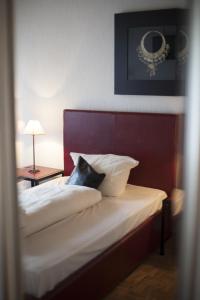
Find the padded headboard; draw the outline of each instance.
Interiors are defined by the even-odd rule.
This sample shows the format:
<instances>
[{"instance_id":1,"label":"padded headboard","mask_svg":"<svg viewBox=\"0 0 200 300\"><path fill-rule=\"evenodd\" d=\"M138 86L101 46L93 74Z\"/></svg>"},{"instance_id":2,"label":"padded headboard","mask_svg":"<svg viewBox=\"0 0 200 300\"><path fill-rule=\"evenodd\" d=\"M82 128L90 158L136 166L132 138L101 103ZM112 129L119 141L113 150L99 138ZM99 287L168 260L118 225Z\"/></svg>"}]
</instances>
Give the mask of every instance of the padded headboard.
<instances>
[{"instance_id":1,"label":"padded headboard","mask_svg":"<svg viewBox=\"0 0 200 300\"><path fill-rule=\"evenodd\" d=\"M161 189L166 191L169 195L176 183L176 167L178 136L178 126L179 116L172 114L139 113L125 112L83 111L85 110L64 110L64 163L65 175L69 175L74 167L69 152L77 152L91 154L103 154L110 153L130 156L140 161L139 166L132 170L129 179L129 183Z\"/></svg>"}]
</instances>

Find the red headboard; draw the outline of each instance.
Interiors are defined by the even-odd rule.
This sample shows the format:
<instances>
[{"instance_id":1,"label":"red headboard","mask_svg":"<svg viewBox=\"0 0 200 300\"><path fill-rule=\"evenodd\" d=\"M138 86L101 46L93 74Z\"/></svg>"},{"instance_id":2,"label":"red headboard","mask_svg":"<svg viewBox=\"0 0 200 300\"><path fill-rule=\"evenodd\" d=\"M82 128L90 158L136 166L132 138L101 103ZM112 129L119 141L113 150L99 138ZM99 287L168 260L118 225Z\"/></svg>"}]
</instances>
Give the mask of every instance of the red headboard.
<instances>
[{"instance_id":1,"label":"red headboard","mask_svg":"<svg viewBox=\"0 0 200 300\"><path fill-rule=\"evenodd\" d=\"M178 137L177 139L179 117L177 115L167 114L120 112L89 111L79 110L64 110L64 161L65 175L69 175L73 168L73 163L69 154L71 152L76 152L92 154L103 154L110 153L130 156L140 161L139 166L134 169L130 174L129 183L163 189L169 194L175 186L176 178L176 167L177 149Z\"/></svg>"}]
</instances>

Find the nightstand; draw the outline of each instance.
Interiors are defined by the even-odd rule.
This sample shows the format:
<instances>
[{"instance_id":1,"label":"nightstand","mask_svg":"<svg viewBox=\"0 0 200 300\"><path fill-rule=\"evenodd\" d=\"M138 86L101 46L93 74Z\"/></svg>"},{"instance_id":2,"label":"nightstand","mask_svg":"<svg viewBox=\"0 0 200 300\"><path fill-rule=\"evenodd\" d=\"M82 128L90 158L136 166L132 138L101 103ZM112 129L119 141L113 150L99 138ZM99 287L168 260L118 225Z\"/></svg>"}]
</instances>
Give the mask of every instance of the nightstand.
<instances>
[{"instance_id":1,"label":"nightstand","mask_svg":"<svg viewBox=\"0 0 200 300\"><path fill-rule=\"evenodd\" d=\"M33 187L37 185L39 185L39 183L45 180L49 179L58 175L60 175L64 176L64 170L51 168L40 166L35 166L41 171L34 174L29 172L30 169L32 169L32 166L26 166L28 167L18 168L17 169L17 178L20 179L26 180L31 182L31 187Z\"/></svg>"}]
</instances>

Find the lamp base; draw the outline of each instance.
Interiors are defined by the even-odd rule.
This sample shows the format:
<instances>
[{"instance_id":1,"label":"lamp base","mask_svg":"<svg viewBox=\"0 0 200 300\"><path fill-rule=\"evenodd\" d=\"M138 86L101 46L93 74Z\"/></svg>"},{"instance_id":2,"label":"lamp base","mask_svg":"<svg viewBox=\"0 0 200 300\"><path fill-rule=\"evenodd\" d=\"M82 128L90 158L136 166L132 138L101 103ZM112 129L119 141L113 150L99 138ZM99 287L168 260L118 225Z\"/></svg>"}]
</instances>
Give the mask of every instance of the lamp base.
<instances>
[{"instance_id":1,"label":"lamp base","mask_svg":"<svg viewBox=\"0 0 200 300\"><path fill-rule=\"evenodd\" d=\"M38 169L31 169L29 170L28 171L28 172L34 174L40 172L40 170Z\"/></svg>"}]
</instances>

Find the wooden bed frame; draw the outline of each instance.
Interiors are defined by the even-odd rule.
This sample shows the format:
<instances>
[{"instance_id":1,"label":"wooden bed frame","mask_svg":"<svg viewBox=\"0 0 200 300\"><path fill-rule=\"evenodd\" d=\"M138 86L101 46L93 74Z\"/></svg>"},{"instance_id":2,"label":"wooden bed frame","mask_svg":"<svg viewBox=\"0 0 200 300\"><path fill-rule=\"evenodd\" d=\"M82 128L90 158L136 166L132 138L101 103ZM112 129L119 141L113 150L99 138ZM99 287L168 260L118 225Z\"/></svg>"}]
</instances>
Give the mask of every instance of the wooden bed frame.
<instances>
[{"instance_id":1,"label":"wooden bed frame","mask_svg":"<svg viewBox=\"0 0 200 300\"><path fill-rule=\"evenodd\" d=\"M64 157L65 175L69 175L74 167L69 152L76 152L94 154L100 154L112 153L122 155L128 155L140 161L140 165L131 172L129 179L129 183L165 190L169 196L176 183L176 167L178 136L179 116L170 114L136 113L90 111L79 110L64 110ZM91 300L101 299L123 279L133 271L133 270L147 255L158 247L160 241L161 229L161 220L162 216L161 212L157 212L143 223L109 248L63 281L53 290L40 299L44 300L84 299ZM31 296L27 296L26 299L38 299Z\"/></svg>"}]
</instances>

